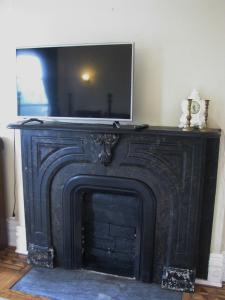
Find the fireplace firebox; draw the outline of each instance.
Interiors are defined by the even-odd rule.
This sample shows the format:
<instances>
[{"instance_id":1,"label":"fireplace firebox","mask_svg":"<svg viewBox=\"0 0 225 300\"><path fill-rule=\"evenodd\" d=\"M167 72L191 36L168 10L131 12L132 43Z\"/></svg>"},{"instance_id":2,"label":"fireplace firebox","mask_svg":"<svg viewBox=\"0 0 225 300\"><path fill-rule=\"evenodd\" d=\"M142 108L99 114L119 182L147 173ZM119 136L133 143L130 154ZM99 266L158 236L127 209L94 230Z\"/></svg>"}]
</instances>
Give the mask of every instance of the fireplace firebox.
<instances>
[{"instance_id":1,"label":"fireplace firebox","mask_svg":"<svg viewBox=\"0 0 225 300\"><path fill-rule=\"evenodd\" d=\"M57 264L66 268L85 268L120 275L129 276L149 282L152 278L153 249L154 243L155 209L155 200L152 191L144 184L136 180L110 176L80 175L70 178L64 184L64 188L61 196L59 191L53 193L57 195L52 204L52 218L53 238L57 255L56 260ZM63 223L56 221L61 219L65 220ZM149 255L144 255L146 251Z\"/></svg>"},{"instance_id":2,"label":"fireplace firebox","mask_svg":"<svg viewBox=\"0 0 225 300\"><path fill-rule=\"evenodd\" d=\"M133 277L138 273L134 268L139 265L139 261L135 262L135 258L139 258L139 253L140 243L136 243L139 221L139 204L135 196L113 193L106 193L101 191L101 192L91 193L85 194L84 204L82 214L82 236L81 240L82 252L82 267L92 270L124 276Z\"/></svg>"},{"instance_id":3,"label":"fireplace firebox","mask_svg":"<svg viewBox=\"0 0 225 300\"><path fill-rule=\"evenodd\" d=\"M196 271L198 277L207 278L207 273L215 191L219 141L220 137L220 130L184 132L177 128L151 127L142 131L134 131L132 126L123 126L119 129L104 125L75 124L56 122L46 122L42 124L11 124L11 128L21 129L22 135L22 151L25 209L28 249L28 259L32 265L50 267L59 266L72 269L84 268L119 275L133 277L138 280L161 283L163 287L184 291L193 291Z\"/></svg>"}]
</instances>

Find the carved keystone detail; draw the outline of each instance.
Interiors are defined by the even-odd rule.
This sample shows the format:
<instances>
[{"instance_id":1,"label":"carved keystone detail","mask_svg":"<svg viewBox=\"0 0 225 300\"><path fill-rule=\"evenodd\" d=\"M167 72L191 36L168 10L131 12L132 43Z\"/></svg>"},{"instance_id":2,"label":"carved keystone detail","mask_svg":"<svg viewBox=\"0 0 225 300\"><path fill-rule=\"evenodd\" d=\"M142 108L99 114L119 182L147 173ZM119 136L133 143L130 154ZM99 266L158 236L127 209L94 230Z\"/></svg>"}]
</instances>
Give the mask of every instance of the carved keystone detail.
<instances>
[{"instance_id":1,"label":"carved keystone detail","mask_svg":"<svg viewBox=\"0 0 225 300\"><path fill-rule=\"evenodd\" d=\"M100 145L100 152L98 155L98 157L101 163L105 165L105 166L110 164L112 160L112 151L113 147L117 144L119 139L119 135L117 134L106 133L104 134L93 135L92 137L95 143Z\"/></svg>"}]
</instances>

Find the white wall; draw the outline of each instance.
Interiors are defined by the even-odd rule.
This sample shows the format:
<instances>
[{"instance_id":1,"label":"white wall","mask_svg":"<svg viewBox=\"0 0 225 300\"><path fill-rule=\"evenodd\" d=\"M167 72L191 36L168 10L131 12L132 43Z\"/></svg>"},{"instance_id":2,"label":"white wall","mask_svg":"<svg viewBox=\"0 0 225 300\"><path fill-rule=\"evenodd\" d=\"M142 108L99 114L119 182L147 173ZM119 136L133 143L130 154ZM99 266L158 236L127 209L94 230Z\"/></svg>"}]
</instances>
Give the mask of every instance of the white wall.
<instances>
[{"instance_id":1,"label":"white wall","mask_svg":"<svg viewBox=\"0 0 225 300\"><path fill-rule=\"evenodd\" d=\"M212 100L210 105L209 120L210 125L225 130L225 0L94 0L41 0L37 1L25 0L0 0L0 14L1 30L6 32L1 34L0 61L0 82L1 100L0 120L1 124L11 121L16 109L15 90L15 75L13 67L15 46L56 45L56 44L121 42L135 41L134 113L134 120L141 123L147 123L155 125L168 125L177 126L180 115L180 102L183 98L187 97L193 88L197 88L203 97L210 97ZM225 249L225 238L223 238L225 183L224 168L225 142L223 137L221 148L220 164L211 250L218 253ZM8 183L8 212L12 211L12 133L1 128L0 136L5 137L7 150L5 154L7 167L6 172Z\"/></svg>"},{"instance_id":2,"label":"white wall","mask_svg":"<svg viewBox=\"0 0 225 300\"><path fill-rule=\"evenodd\" d=\"M13 181L14 183L13 150L13 137L14 131L6 129L7 124L15 119L16 114L15 89L15 74L14 69L15 55L15 51L13 45L13 39L11 19L12 13L11 5L10 1L4 0L0 0L0 35L1 39L0 52L0 135L4 140L4 167L5 175L4 181L6 185L7 195L7 207L8 215L11 216L12 214L13 208L14 186Z\"/></svg>"}]
</instances>

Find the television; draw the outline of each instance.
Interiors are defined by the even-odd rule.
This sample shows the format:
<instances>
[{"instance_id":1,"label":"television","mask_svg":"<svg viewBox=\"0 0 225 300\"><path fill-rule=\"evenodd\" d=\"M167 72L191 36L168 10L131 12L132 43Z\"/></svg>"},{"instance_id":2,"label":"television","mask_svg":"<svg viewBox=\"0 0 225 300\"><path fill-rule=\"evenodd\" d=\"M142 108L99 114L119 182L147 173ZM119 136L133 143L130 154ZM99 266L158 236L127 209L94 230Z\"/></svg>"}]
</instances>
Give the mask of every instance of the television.
<instances>
[{"instance_id":1,"label":"television","mask_svg":"<svg viewBox=\"0 0 225 300\"><path fill-rule=\"evenodd\" d=\"M110 120L127 121L132 121L132 100L133 78L133 55L134 47L133 43L119 43L117 44L109 44L57 46L29 48L20 48L16 50L16 76L17 98L17 108L18 116L42 118L50 117L68 119Z\"/></svg>"}]
</instances>

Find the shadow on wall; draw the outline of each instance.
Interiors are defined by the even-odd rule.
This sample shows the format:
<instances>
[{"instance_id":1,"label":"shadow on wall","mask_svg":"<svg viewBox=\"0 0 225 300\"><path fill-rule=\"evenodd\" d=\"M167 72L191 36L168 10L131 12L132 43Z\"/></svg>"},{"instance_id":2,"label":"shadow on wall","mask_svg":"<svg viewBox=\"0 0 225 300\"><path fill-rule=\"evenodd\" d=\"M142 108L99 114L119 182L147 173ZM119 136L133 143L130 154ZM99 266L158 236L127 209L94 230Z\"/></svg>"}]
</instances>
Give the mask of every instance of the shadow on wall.
<instances>
[{"instance_id":1,"label":"shadow on wall","mask_svg":"<svg viewBox=\"0 0 225 300\"><path fill-rule=\"evenodd\" d=\"M143 48L138 48L138 45L135 49L134 74L134 101L133 103L134 121L138 122L147 123L151 125L156 125L163 124L162 115L162 85L161 87L162 79L162 51L159 49L151 49L151 54L146 53L147 50Z\"/></svg>"},{"instance_id":2,"label":"shadow on wall","mask_svg":"<svg viewBox=\"0 0 225 300\"><path fill-rule=\"evenodd\" d=\"M0 141L0 250L4 249L8 245L7 236L6 217L6 207L4 186L5 186L4 182L3 171L3 142L1 138Z\"/></svg>"},{"instance_id":3,"label":"shadow on wall","mask_svg":"<svg viewBox=\"0 0 225 300\"><path fill-rule=\"evenodd\" d=\"M225 187L225 132L222 130L221 134L220 147L219 161L217 179L217 199L216 206L214 214L214 226L213 230L214 230L213 234L214 240L212 240L212 246L211 252L215 252L221 253L219 252L225 251L225 221L224 223L225 215L225 205L224 201ZM220 209L217 208L220 207ZM219 200L219 205L218 203Z\"/></svg>"}]
</instances>

